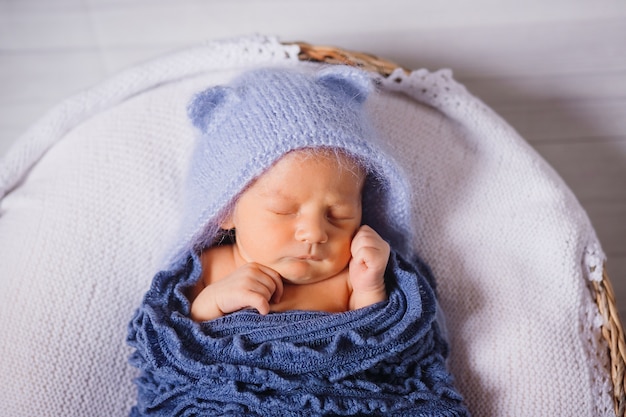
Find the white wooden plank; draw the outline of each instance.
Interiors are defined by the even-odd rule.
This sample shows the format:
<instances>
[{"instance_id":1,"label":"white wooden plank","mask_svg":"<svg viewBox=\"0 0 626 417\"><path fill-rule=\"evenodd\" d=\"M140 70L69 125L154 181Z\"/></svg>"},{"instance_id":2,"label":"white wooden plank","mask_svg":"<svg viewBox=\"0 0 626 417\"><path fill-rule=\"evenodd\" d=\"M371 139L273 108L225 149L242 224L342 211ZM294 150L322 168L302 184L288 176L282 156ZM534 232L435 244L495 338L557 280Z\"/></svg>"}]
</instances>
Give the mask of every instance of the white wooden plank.
<instances>
[{"instance_id":1,"label":"white wooden plank","mask_svg":"<svg viewBox=\"0 0 626 417\"><path fill-rule=\"evenodd\" d=\"M171 47L184 45L202 40L256 33L275 34L286 40L299 39L319 43L332 43L393 58L410 67L453 67L459 77L480 76L516 73L554 72L557 68L568 71L579 71L599 65L606 69L624 69L626 61L622 39L626 39L626 3L598 2L589 11L583 4L565 9L575 11L578 20L567 20L567 15L538 17L528 12L534 8L509 5L487 14L477 6L457 5L458 13L449 13L449 8L429 7L417 2L408 3L396 0L388 5L389 10L407 10L385 20L383 12L364 11L352 1L334 2L325 1L312 3L272 1L275 7L270 7L264 2L129 2L91 3L87 10L63 9L48 11L21 9L0 18L0 47L6 50L69 47L113 48L163 45ZM471 9L458 21L451 17L460 15L464 7ZM553 3L549 2L545 9L553 10Z\"/></svg>"},{"instance_id":2,"label":"white wooden plank","mask_svg":"<svg viewBox=\"0 0 626 417\"><path fill-rule=\"evenodd\" d=\"M130 67L150 60L157 59L162 56L180 49L167 45L154 45L150 46L145 46L105 48L100 51L100 56L102 61L103 69L110 75ZM186 47L187 45L181 47Z\"/></svg>"},{"instance_id":3,"label":"white wooden plank","mask_svg":"<svg viewBox=\"0 0 626 417\"><path fill-rule=\"evenodd\" d=\"M511 124L529 142L536 143L554 141L577 141L594 140L600 138L617 138L622 137L626 131L626 99L607 99L571 101L562 101L555 97L553 100L542 103L530 103L519 108L511 108L494 106L495 110Z\"/></svg>"},{"instance_id":4,"label":"white wooden plank","mask_svg":"<svg viewBox=\"0 0 626 417\"><path fill-rule=\"evenodd\" d=\"M50 99L33 102L10 103L0 104L0 130L8 130L21 133L38 119L53 106L58 103L58 100ZM2 135L0 141L9 140L9 137Z\"/></svg>"},{"instance_id":5,"label":"white wooden plank","mask_svg":"<svg viewBox=\"0 0 626 417\"><path fill-rule=\"evenodd\" d=\"M591 220L599 239L603 246L605 251L609 258L620 256L626 257L626 197L622 201L614 202L587 202L583 205ZM626 178L624 178L624 183L626 183ZM626 280L626 273L624 277Z\"/></svg>"},{"instance_id":6,"label":"white wooden plank","mask_svg":"<svg viewBox=\"0 0 626 417\"><path fill-rule=\"evenodd\" d=\"M69 50L65 51L40 52L8 53L0 54L0 77L1 83L0 105L6 105L11 103L40 102L59 101L74 93L94 84L102 80L106 76L100 54L96 51ZM6 115L0 115L1 120Z\"/></svg>"},{"instance_id":7,"label":"white wooden plank","mask_svg":"<svg viewBox=\"0 0 626 417\"><path fill-rule=\"evenodd\" d=\"M457 79L547 75L558 76L564 74L589 73L599 69L605 71L622 71L626 66L626 18L612 19L573 22L569 21L499 26L440 28L425 29L417 26L408 29L400 26L393 31L371 35L366 32L348 33L343 36L335 35L346 46L354 49L370 51L398 62L407 67L436 69L442 67L452 68Z\"/></svg>"},{"instance_id":8,"label":"white wooden plank","mask_svg":"<svg viewBox=\"0 0 626 417\"><path fill-rule=\"evenodd\" d=\"M570 21L605 18L626 15L626 7L623 3L611 0L600 0L592 3L582 0L553 0L549 1L531 0L521 2L513 0L476 0L472 2L462 2L451 0L430 1L398 0L389 0L382 4L358 0L317 0L313 1L273 0L264 1L246 0L223 2L196 0L183 0L175 2L164 0L149 1L143 0L128 1L124 0L87 0L88 4L96 11L126 10L131 13L138 11L148 12L155 8L167 10L170 17L188 16L188 10L214 12L223 20L227 20L240 27L250 26L265 20L271 26L287 27L309 22L314 22L325 27L332 27L341 22L348 32L354 27L386 30L402 27L466 27L492 25L508 26L512 23ZM213 23L214 16L208 15L208 21ZM234 7L237 13L231 13Z\"/></svg>"},{"instance_id":9,"label":"white wooden plank","mask_svg":"<svg viewBox=\"0 0 626 417\"><path fill-rule=\"evenodd\" d=\"M316 42L341 42L345 39L349 45L368 50L368 45L375 45L375 49L385 51L387 46L401 45L403 51L415 45L421 48L412 50L413 55L429 45L434 47L443 46L442 51L456 49L467 50L464 45L479 35L480 43L471 47L489 47L505 45L514 51L517 45L508 41L509 37L532 45L535 49L543 47L534 41L547 32L558 41L571 39L568 29L559 32L560 22L580 21L581 25L593 19L617 19L626 15L626 6L613 2L597 2L598 9L579 3L579 7L572 7L572 2L563 2L561 8L556 1L534 7L521 3L504 4L493 1L481 1L491 9L482 8L480 4L464 2L428 2L391 1L382 6L371 7L361 1L345 1L323 0L314 2L274 1L268 2L240 1L230 2L167 2L131 3L107 2L105 7L90 1L94 14L94 23L100 39L105 46L160 44L179 44L205 38L226 37L256 32L274 34L286 39L310 40ZM441 41L420 43L424 32ZM480 34L492 29L496 35L485 38ZM529 23L537 24L539 30L529 27Z\"/></svg>"},{"instance_id":10,"label":"white wooden plank","mask_svg":"<svg viewBox=\"0 0 626 417\"><path fill-rule=\"evenodd\" d=\"M19 135L23 133L21 128L9 127L4 126L0 125L0 157L5 154L8 150L13 144Z\"/></svg>"},{"instance_id":11,"label":"white wooden plank","mask_svg":"<svg viewBox=\"0 0 626 417\"><path fill-rule=\"evenodd\" d=\"M7 15L14 15L20 13L46 13L52 11L69 10L84 9L84 0L56 0L52 1L32 0L2 0L0 3L0 14Z\"/></svg>"},{"instance_id":12,"label":"white wooden plank","mask_svg":"<svg viewBox=\"0 0 626 417\"><path fill-rule=\"evenodd\" d=\"M622 70L609 71L599 68L591 72L579 74L565 74L491 77L477 78L465 78L461 80L468 90L491 106L503 110L514 110L522 108L532 108L536 106L541 106L545 107L561 103L576 104L586 101L597 102L603 99L609 99L613 100L626 98L626 67Z\"/></svg>"},{"instance_id":13,"label":"white wooden plank","mask_svg":"<svg viewBox=\"0 0 626 417\"><path fill-rule=\"evenodd\" d=\"M94 48L95 42L89 17L85 10L77 9L72 7L67 9L62 9L35 11L22 11L11 13L0 13L0 50L3 54L8 51L35 50L78 48Z\"/></svg>"}]
</instances>

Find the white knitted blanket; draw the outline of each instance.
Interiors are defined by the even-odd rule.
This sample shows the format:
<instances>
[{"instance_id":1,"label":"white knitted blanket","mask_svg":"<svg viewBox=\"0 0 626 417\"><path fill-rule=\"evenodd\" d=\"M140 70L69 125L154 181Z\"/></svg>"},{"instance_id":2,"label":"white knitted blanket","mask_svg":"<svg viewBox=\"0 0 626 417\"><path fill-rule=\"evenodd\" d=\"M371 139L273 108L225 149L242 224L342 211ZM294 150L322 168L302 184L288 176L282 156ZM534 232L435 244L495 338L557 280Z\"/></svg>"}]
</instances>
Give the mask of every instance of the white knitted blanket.
<instances>
[{"instance_id":1,"label":"white knitted blanket","mask_svg":"<svg viewBox=\"0 0 626 417\"><path fill-rule=\"evenodd\" d=\"M0 376L0 408L6 416L114 416L127 414L136 395L132 383L134 372L127 362L126 325L159 266L180 217L180 188L194 135L184 110L192 94L207 86L226 82L246 67L316 65L297 61L298 47L281 45L273 38L255 37L208 43L130 69L102 84L60 104L22 136L0 163ZM445 312L452 349L450 366L474 416L614 416L605 347L599 332L601 319L588 291L588 280L600 280L604 256L587 216L561 179L508 124L451 78L451 72L418 70L408 75L399 70L380 84L382 92L369 108L378 129L389 137L388 150L404 167L413 184L418 251L431 266L439 284L439 295Z\"/></svg>"}]
</instances>

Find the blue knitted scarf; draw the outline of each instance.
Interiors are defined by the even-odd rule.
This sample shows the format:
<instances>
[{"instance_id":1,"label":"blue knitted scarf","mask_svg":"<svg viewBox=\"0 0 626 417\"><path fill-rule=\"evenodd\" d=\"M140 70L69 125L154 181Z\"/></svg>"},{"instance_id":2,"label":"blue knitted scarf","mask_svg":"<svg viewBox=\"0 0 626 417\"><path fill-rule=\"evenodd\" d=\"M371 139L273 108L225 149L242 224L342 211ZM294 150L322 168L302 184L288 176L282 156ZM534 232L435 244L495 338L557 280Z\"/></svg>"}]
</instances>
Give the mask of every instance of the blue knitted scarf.
<instances>
[{"instance_id":1,"label":"blue knitted scarf","mask_svg":"<svg viewBox=\"0 0 626 417\"><path fill-rule=\"evenodd\" d=\"M128 342L136 349L130 362L142 371L137 383L139 395L131 416L311 416L334 415L427 416L463 416L467 414L445 366L446 347L436 320L436 301L426 267L418 263L408 263L393 253L387 272L388 300L362 309L341 313L293 311L263 316L252 310L244 310L210 322L196 323L188 318L190 305L184 293L198 279L201 269L198 256L192 255L169 271L158 274L130 325Z\"/></svg>"}]
</instances>

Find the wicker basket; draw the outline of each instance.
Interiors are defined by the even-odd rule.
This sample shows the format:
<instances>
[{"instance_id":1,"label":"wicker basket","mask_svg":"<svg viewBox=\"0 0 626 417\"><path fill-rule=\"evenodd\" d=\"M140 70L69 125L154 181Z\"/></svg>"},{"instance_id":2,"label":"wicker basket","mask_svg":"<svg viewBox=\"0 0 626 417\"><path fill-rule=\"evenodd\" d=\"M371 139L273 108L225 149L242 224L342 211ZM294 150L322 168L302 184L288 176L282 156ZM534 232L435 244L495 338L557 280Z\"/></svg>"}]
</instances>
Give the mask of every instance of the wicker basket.
<instances>
[{"instance_id":1,"label":"wicker basket","mask_svg":"<svg viewBox=\"0 0 626 417\"><path fill-rule=\"evenodd\" d=\"M614 292L609 278L604 268L602 282L592 282L590 289L604 321L602 328L602 335L608 345L610 362L610 372L613 385L613 397L616 416L626 416L626 379L624 374L626 365L626 347L623 328L616 308ZM303 61L310 61L331 64L343 64L360 67L366 70L376 72L387 77L400 67L392 62L373 55L360 52L355 52L331 46L317 46L302 42L290 42L286 44L297 44L300 49L299 59ZM403 69L407 74L410 70Z\"/></svg>"}]
</instances>

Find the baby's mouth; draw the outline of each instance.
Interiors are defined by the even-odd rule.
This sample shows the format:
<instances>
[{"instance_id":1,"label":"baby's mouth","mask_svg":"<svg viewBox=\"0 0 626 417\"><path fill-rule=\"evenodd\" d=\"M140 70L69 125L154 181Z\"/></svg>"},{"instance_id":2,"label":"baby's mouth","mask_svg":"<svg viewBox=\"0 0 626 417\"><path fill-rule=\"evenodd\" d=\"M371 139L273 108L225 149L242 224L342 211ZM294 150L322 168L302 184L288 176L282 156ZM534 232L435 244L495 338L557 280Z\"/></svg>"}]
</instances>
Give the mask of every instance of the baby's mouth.
<instances>
[{"instance_id":1,"label":"baby's mouth","mask_svg":"<svg viewBox=\"0 0 626 417\"><path fill-rule=\"evenodd\" d=\"M322 259L321 257L314 255L308 255L309 254L305 255L297 256L295 258L300 260L313 261L321 261Z\"/></svg>"},{"instance_id":2,"label":"baby's mouth","mask_svg":"<svg viewBox=\"0 0 626 417\"><path fill-rule=\"evenodd\" d=\"M310 255L306 255L302 256L299 256L296 258L301 259L304 261L318 261L321 259L316 256Z\"/></svg>"}]
</instances>

